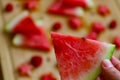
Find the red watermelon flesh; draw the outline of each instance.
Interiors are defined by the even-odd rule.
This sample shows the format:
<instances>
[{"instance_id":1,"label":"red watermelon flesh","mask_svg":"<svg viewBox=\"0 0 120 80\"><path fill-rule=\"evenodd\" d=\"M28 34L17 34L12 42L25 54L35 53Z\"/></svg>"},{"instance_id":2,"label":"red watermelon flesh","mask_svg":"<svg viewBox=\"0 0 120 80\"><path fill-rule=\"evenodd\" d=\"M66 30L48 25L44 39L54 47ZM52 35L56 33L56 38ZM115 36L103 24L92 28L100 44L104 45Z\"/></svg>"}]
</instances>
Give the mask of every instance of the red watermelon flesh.
<instances>
[{"instance_id":1,"label":"red watermelon flesh","mask_svg":"<svg viewBox=\"0 0 120 80\"><path fill-rule=\"evenodd\" d=\"M103 43L105 42L100 42L93 40L82 38L80 38L72 36L56 33L52 32L51 34L53 43L54 45L55 52L58 63L58 65L61 77L61 80L95 80L98 75L99 75L101 71L100 64L101 64L102 60L106 59L110 59L113 53L115 46L111 44Z\"/></svg>"},{"instance_id":2,"label":"red watermelon flesh","mask_svg":"<svg viewBox=\"0 0 120 80\"><path fill-rule=\"evenodd\" d=\"M87 8L88 4L87 6L86 0L63 0L63 3L67 5L78 6L80 6L84 8Z\"/></svg>"},{"instance_id":3,"label":"red watermelon flesh","mask_svg":"<svg viewBox=\"0 0 120 80\"><path fill-rule=\"evenodd\" d=\"M92 0L63 0L63 4L65 5L74 6L79 6L84 8L88 8L94 6L94 4Z\"/></svg>"},{"instance_id":4,"label":"red watermelon flesh","mask_svg":"<svg viewBox=\"0 0 120 80\"><path fill-rule=\"evenodd\" d=\"M8 24L7 25L5 29L7 33L8 31L9 33L12 32L14 34L18 33L21 34L39 34L40 32L39 27L37 27L33 19L32 19L27 11L26 11L22 13L14 19Z\"/></svg>"},{"instance_id":5,"label":"red watermelon flesh","mask_svg":"<svg viewBox=\"0 0 120 80\"><path fill-rule=\"evenodd\" d=\"M62 2L56 2L52 4L52 5L48 10L49 13L62 15L71 16L80 17L84 15L84 12L82 8L78 7L74 7L66 6L62 5Z\"/></svg>"},{"instance_id":6,"label":"red watermelon flesh","mask_svg":"<svg viewBox=\"0 0 120 80\"><path fill-rule=\"evenodd\" d=\"M50 51L51 46L49 41L46 35L42 29L41 30L41 34L39 34L33 35L35 34L31 35L25 35L17 34L13 39L13 43L14 45L28 48L36 49L46 51Z\"/></svg>"},{"instance_id":7,"label":"red watermelon flesh","mask_svg":"<svg viewBox=\"0 0 120 80\"><path fill-rule=\"evenodd\" d=\"M37 4L39 0L26 0L24 6L25 9L30 10L35 10L37 8Z\"/></svg>"}]
</instances>

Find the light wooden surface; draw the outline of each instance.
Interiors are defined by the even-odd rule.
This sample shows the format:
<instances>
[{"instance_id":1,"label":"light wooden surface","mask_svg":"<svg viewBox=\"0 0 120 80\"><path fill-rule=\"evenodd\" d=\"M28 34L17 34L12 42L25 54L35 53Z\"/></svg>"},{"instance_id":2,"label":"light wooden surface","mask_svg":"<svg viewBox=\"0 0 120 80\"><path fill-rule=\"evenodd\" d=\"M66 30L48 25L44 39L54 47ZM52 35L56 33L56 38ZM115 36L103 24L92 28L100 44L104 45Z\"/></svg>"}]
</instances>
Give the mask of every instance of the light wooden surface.
<instances>
[{"instance_id":1,"label":"light wooden surface","mask_svg":"<svg viewBox=\"0 0 120 80\"><path fill-rule=\"evenodd\" d=\"M1 0L0 5L2 13L0 11L0 51L1 61L4 78L6 80L38 80L41 74L43 73L47 73L52 72L58 79L59 80L59 74L56 68L55 69L56 61L54 54L53 49L48 53L43 52L41 51L26 49L16 48L15 46L11 45L11 40L10 42L9 36L4 33L3 34L3 29L8 22L15 16L21 13L23 10L21 6L23 0ZM89 31L85 28L89 28L89 25L94 21L100 21L105 25L107 26L109 22L113 19L117 20L118 24L118 27L114 30L109 30L107 27L107 29L104 33L100 35L99 39L100 41L111 42L114 37L115 36L120 34L120 0L94 0L96 4L96 5L101 4L105 4L110 8L111 12L111 14L110 15L106 17L102 17L97 14L96 9L89 11L86 12L85 20L87 25L85 26L81 29L77 31L72 30L68 27L67 20L68 18L66 17L53 15L46 13L47 8L49 7L54 0L41 0L41 4L40 2L38 6L39 7L42 9L30 14L34 17L32 18L42 18L44 23L45 29L49 32L52 26L51 26L54 22L59 21L62 23L63 23L63 25L62 29L57 32L73 35L78 36L85 36L88 32ZM32 75L30 78L26 77L21 77L17 74L16 69L16 67L20 65L22 63L30 60L30 58L34 55L38 55L43 56L44 61L42 66L39 68L33 71ZM3 11L3 10L5 6L8 2L12 2L14 5L15 10L11 13L7 13ZM120 58L120 50L116 50L114 55ZM48 63L47 59L49 58L51 59Z\"/></svg>"},{"instance_id":2,"label":"light wooden surface","mask_svg":"<svg viewBox=\"0 0 120 80\"><path fill-rule=\"evenodd\" d=\"M15 80L14 77L13 69L13 65L11 59L10 51L8 47L9 47L9 46L6 41L7 41L7 40L3 31L4 25L5 23L4 22L3 15L1 11L2 11L2 7L0 10L1 10L0 13L0 43L1 41L0 48L0 58L1 62L0 63L1 63L1 67L3 71L4 79L7 80ZM1 4L0 3L0 5L1 5Z\"/></svg>"},{"instance_id":3,"label":"light wooden surface","mask_svg":"<svg viewBox=\"0 0 120 80\"><path fill-rule=\"evenodd\" d=\"M3 80L2 70L1 65L1 52L0 54L0 80ZM2 20L1 9L0 12L0 31L2 26L3 26Z\"/></svg>"},{"instance_id":4,"label":"light wooden surface","mask_svg":"<svg viewBox=\"0 0 120 80\"><path fill-rule=\"evenodd\" d=\"M115 1L118 6L119 10L120 8L120 0L117 0Z\"/></svg>"}]
</instances>

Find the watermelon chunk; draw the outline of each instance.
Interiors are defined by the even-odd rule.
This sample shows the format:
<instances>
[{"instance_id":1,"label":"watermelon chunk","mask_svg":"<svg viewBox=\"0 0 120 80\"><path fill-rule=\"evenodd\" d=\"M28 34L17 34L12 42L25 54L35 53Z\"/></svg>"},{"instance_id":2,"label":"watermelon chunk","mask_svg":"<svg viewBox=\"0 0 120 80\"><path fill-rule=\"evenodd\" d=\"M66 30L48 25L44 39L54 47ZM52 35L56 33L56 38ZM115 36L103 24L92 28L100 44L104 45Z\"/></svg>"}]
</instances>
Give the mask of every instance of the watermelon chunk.
<instances>
[{"instance_id":1,"label":"watermelon chunk","mask_svg":"<svg viewBox=\"0 0 120 80\"><path fill-rule=\"evenodd\" d=\"M5 7L5 11L10 12L12 12L14 9L14 7L12 3L8 3Z\"/></svg>"},{"instance_id":2,"label":"watermelon chunk","mask_svg":"<svg viewBox=\"0 0 120 80\"><path fill-rule=\"evenodd\" d=\"M23 76L30 76L32 72L33 68L33 66L31 66L31 65L27 63L25 63L21 64L20 66L18 66L17 70L20 75Z\"/></svg>"},{"instance_id":3,"label":"watermelon chunk","mask_svg":"<svg viewBox=\"0 0 120 80\"><path fill-rule=\"evenodd\" d=\"M51 35L54 46L56 56L58 63L58 65L61 77L61 80L95 80L97 77L101 72L101 64L102 60L106 59L110 59L113 53L115 47L114 45L102 42L100 42L93 40L71 36L58 33L56 33L52 32Z\"/></svg>"},{"instance_id":4,"label":"watermelon chunk","mask_svg":"<svg viewBox=\"0 0 120 80\"><path fill-rule=\"evenodd\" d=\"M11 33L16 34L16 33L23 34L39 34L40 33L39 26L36 26L35 22L34 21L31 17L29 13L29 12L26 11L22 13L16 17L11 21L9 22L5 28L5 30L7 33Z\"/></svg>"},{"instance_id":5,"label":"watermelon chunk","mask_svg":"<svg viewBox=\"0 0 120 80\"><path fill-rule=\"evenodd\" d=\"M41 78L39 79L42 80L57 80L53 75L52 73L47 73L49 74L43 74Z\"/></svg>"},{"instance_id":6,"label":"watermelon chunk","mask_svg":"<svg viewBox=\"0 0 120 80\"><path fill-rule=\"evenodd\" d=\"M29 48L40 50L46 51L50 51L51 46L50 43L45 34L41 33L42 34L34 35L23 35L19 34L15 35L13 39L13 43L15 46L19 46Z\"/></svg>"},{"instance_id":7,"label":"watermelon chunk","mask_svg":"<svg viewBox=\"0 0 120 80\"><path fill-rule=\"evenodd\" d=\"M63 0L63 4L65 5L74 6L79 6L85 8L90 8L94 7L94 2L91 0Z\"/></svg>"},{"instance_id":8,"label":"watermelon chunk","mask_svg":"<svg viewBox=\"0 0 120 80\"><path fill-rule=\"evenodd\" d=\"M108 16L106 15L110 14L110 10L106 5L102 4L100 5L99 5L97 10L100 15L103 16Z\"/></svg>"},{"instance_id":9,"label":"watermelon chunk","mask_svg":"<svg viewBox=\"0 0 120 80\"><path fill-rule=\"evenodd\" d=\"M61 5L63 4L60 2L56 2L52 4L52 5L48 10L49 13L56 14L69 16L82 17L84 14L84 12L82 8L78 7L73 7Z\"/></svg>"},{"instance_id":10,"label":"watermelon chunk","mask_svg":"<svg viewBox=\"0 0 120 80\"><path fill-rule=\"evenodd\" d=\"M82 19L78 18L70 18L68 22L70 26L70 28L78 30L76 29L78 29L82 27L84 22L83 21Z\"/></svg>"},{"instance_id":11,"label":"watermelon chunk","mask_svg":"<svg viewBox=\"0 0 120 80\"><path fill-rule=\"evenodd\" d=\"M31 11L31 10L35 10L37 7L38 0L26 0L24 4L24 8Z\"/></svg>"}]
</instances>

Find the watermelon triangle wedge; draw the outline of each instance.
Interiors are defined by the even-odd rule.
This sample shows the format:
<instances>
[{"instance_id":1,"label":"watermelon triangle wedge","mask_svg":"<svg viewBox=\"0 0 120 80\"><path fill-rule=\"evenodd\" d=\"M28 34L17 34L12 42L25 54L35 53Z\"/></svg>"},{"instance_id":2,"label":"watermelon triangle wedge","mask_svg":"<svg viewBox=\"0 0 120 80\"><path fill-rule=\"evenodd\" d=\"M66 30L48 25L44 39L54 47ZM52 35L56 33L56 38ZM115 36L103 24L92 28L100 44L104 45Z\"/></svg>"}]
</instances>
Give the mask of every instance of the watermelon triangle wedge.
<instances>
[{"instance_id":1,"label":"watermelon triangle wedge","mask_svg":"<svg viewBox=\"0 0 120 80\"><path fill-rule=\"evenodd\" d=\"M23 12L19 15L17 16L7 24L5 28L5 32L15 34L19 34L17 33L22 34L26 34L24 35L31 34L39 34L40 33L39 26L36 26L36 24L30 15L28 11L25 11Z\"/></svg>"},{"instance_id":2,"label":"watermelon triangle wedge","mask_svg":"<svg viewBox=\"0 0 120 80\"><path fill-rule=\"evenodd\" d=\"M51 35L54 46L54 48L56 56L58 63L58 67L60 72L61 78L61 80L95 80L99 75L101 72L101 62L105 59L110 59L112 57L115 46L111 44L106 43L93 40L89 39L76 37L68 35L52 32Z\"/></svg>"},{"instance_id":3,"label":"watermelon triangle wedge","mask_svg":"<svg viewBox=\"0 0 120 80\"><path fill-rule=\"evenodd\" d=\"M16 34L13 38L13 43L15 46L19 46L29 48L40 50L46 51L50 51L51 47L50 40L49 42L48 37L45 31L41 26L42 26L41 20L36 20L35 22L37 27L38 25L39 29L39 34L31 34L27 35L21 34Z\"/></svg>"}]
</instances>

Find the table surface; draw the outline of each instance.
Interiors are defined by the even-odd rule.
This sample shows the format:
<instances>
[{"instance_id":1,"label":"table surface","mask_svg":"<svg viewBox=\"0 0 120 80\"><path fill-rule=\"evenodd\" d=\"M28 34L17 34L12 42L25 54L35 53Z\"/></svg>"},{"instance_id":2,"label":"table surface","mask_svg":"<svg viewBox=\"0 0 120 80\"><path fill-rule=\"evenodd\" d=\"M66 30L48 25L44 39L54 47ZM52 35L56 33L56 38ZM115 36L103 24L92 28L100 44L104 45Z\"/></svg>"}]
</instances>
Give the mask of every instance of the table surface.
<instances>
[{"instance_id":1,"label":"table surface","mask_svg":"<svg viewBox=\"0 0 120 80\"><path fill-rule=\"evenodd\" d=\"M0 68L0 80L3 80L1 71L3 70L3 74L5 74L4 76L5 80L30 80L28 79L16 78L12 77L15 76L13 68L14 68L20 64L20 63L25 61L33 55L33 52L36 54L40 53L41 52L33 51L23 50L18 48L16 48L10 44L9 40L3 32L4 27L7 22L14 17L14 15L18 14L22 11L20 6L22 1L23 0L0 0L0 42L3 42L1 43L0 44L0 63L2 64ZM116 19L118 22L118 26L119 26L116 30L110 31L109 30L105 32L105 33L100 36L99 40L109 42L111 42L113 37L116 35L119 35L120 31L120 0L93 0L97 3L95 4L105 4L109 7L111 11L111 15L110 16L106 18L102 18L95 13L94 11L90 13L85 12L87 13L86 14L85 18L87 23L89 24L93 21L97 20L103 22L103 24L107 25L108 22L112 19ZM62 18L58 16L58 17L52 15L52 16L45 13L45 11L47 8L54 0L49 0L49 3L48 0L41 0L41 6L40 4L41 10L40 15L37 14L33 14L33 15L36 19L38 16L43 18L44 16L45 22L44 26L48 26L46 27L49 31L49 26L57 20L62 22L64 24L63 26L68 26L64 23L66 22L65 19ZM7 13L3 10L5 6L8 2L12 2L14 4L15 8L15 10L11 13ZM80 34L83 35L85 35L80 33L78 34L76 33L68 29L68 31L66 32L65 30L66 27L65 28L59 31L59 32L63 33L67 33L70 34L72 33L77 36ZM120 56L120 50L116 50L115 52L115 56L119 58ZM20 54L24 52L28 52L30 54ZM4 57L2 53L6 53L4 55ZM51 22L49 23L45 23L47 22ZM17 56L18 54L20 56ZM6 61L1 61L4 60ZM35 16L37 15L37 17ZM17 51L17 55L16 54ZM2 70L1 68L2 66ZM38 73L37 71L36 73ZM92 16L93 15L95 16ZM23 58L25 59L22 59ZM16 61L17 60L19 61ZM4 67L5 66L7 67ZM10 77L7 77L8 76Z\"/></svg>"}]
</instances>

